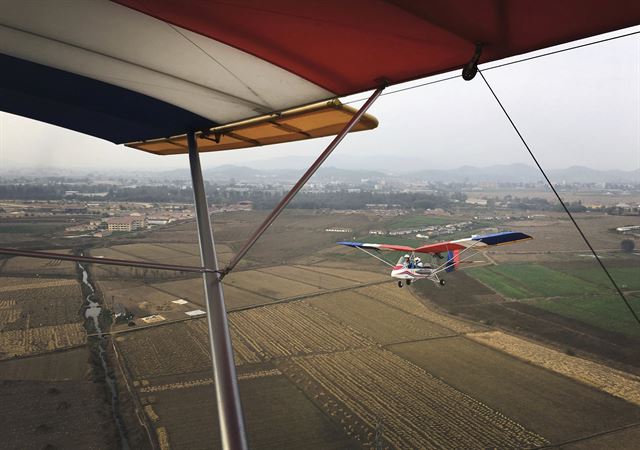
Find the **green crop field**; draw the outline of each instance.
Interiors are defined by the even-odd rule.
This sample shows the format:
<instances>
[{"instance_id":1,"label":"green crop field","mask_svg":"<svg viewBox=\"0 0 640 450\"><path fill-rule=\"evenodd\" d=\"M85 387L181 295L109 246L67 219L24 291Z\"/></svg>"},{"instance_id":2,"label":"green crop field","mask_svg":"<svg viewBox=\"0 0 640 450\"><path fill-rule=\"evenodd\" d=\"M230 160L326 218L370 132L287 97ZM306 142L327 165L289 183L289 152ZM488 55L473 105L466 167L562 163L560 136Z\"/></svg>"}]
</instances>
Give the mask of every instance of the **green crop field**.
<instances>
[{"instance_id":1,"label":"green crop field","mask_svg":"<svg viewBox=\"0 0 640 450\"><path fill-rule=\"evenodd\" d=\"M466 272L475 278L491 287L499 293L509 298L520 299L536 297L574 296L585 294L595 294L603 291L602 286L589 282L582 278L535 264L515 264L511 265L491 266L468 269Z\"/></svg>"},{"instance_id":2,"label":"green crop field","mask_svg":"<svg viewBox=\"0 0 640 450\"><path fill-rule=\"evenodd\" d=\"M629 290L640 290L640 267L622 267L608 268L611 275L616 282L622 289ZM608 289L613 287L609 279L600 267L574 269L570 268L561 270L581 279Z\"/></svg>"},{"instance_id":3,"label":"green crop field","mask_svg":"<svg viewBox=\"0 0 640 450\"><path fill-rule=\"evenodd\" d=\"M612 294L581 297L570 297L558 299L543 299L531 301L531 305L563 316L570 317L600 328L625 334L629 336L640 337L640 328L619 296ZM635 311L640 311L640 297L627 295L627 297Z\"/></svg>"}]
</instances>

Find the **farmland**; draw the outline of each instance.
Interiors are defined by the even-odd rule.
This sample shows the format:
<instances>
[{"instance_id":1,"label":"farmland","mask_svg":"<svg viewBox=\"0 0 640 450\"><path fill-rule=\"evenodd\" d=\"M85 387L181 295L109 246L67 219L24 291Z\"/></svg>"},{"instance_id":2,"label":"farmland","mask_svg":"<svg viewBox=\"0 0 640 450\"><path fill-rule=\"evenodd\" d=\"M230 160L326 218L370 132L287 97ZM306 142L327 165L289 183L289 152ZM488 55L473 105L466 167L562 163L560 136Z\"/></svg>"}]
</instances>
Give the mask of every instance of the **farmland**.
<instances>
[{"instance_id":1,"label":"farmland","mask_svg":"<svg viewBox=\"0 0 640 450\"><path fill-rule=\"evenodd\" d=\"M472 268L467 270L472 276L488 285L504 296L518 299L536 297L564 296L582 294L593 294L599 291L600 287L583 279L536 264L510 264L512 265L490 266Z\"/></svg>"},{"instance_id":2,"label":"farmland","mask_svg":"<svg viewBox=\"0 0 640 450\"><path fill-rule=\"evenodd\" d=\"M80 314L82 298L78 282L73 280L34 279L30 278L10 278L7 286L0 287L0 359L29 355L82 345L87 341Z\"/></svg>"},{"instance_id":3,"label":"farmland","mask_svg":"<svg viewBox=\"0 0 640 450\"><path fill-rule=\"evenodd\" d=\"M224 291L250 445L257 449L384 448L527 448L564 442L623 427L640 421L636 378L624 371L629 361L640 361L631 323L626 325L624 313L608 309L612 290L587 259L576 253L545 253L559 248L543 234L548 227L550 240L560 240L569 231L561 217L513 222L513 228L535 230L535 240L489 254L497 264L446 274L448 283L443 289L425 281L400 290L388 277L387 268L359 252L334 245L342 237L323 231L330 227L350 227L356 236L365 236L368 228L403 228L433 221L432 217L383 218L365 214L337 215L288 211L224 281ZM206 317L190 318L184 312L204 308L202 279L190 274L110 268L90 267L93 282L106 305L120 304L134 314L133 324L119 323L112 327L110 359L120 381L120 404L137 408L157 448L218 448L218 434ZM46 277L22 279L16 270L0 287L0 334L42 329L41 344L26 336L11 337L11 348L30 356L0 360L0 370L8 380L30 380L41 383L86 382L88 374L86 336L81 328L81 300L75 280ZM143 239L117 237L89 250L90 254L118 258L199 265L199 251L193 222L148 231ZM264 213L259 212L214 215L218 255L224 261L236 251ZM619 254L611 253L612 271L636 302L637 272ZM69 338L75 331L45 328L77 325L78 344L59 341L59 351L46 352L54 331ZM632 440L633 428L607 433L607 445L613 447ZM615 249L616 237L589 223L599 242ZM620 371L598 362L601 355L620 364ZM124 416L129 428L140 426L134 413ZM138 319L157 314L166 319L148 323ZM111 429L109 437L95 434L97 440L113 439L117 434ZM91 395L82 388L79 393L87 402ZM57 421L50 430L65 430ZM601 436L582 443L600 442ZM603 218L607 226L618 222ZM627 335L612 331L626 328ZM99 400L106 414L109 406ZM74 296L75 304L63 301Z\"/></svg>"},{"instance_id":4,"label":"farmland","mask_svg":"<svg viewBox=\"0 0 640 450\"><path fill-rule=\"evenodd\" d=\"M469 269L465 271L506 298L527 299L527 304L565 317L572 318L593 326L633 336L640 337L640 330L625 306L617 295L613 293L610 282L601 269L578 262L573 268L571 264L545 267L538 264L517 264L481 267ZM624 289L638 289L638 269L634 267L611 267L611 274ZM627 295L632 306L640 307L640 300L631 292Z\"/></svg>"},{"instance_id":5,"label":"farmland","mask_svg":"<svg viewBox=\"0 0 640 450\"><path fill-rule=\"evenodd\" d=\"M45 448L114 448L117 444L115 426L109 410L104 407L102 387L98 384L88 381L3 381L0 391L0 415L3 431L2 446L9 449L24 448L40 449Z\"/></svg>"},{"instance_id":6,"label":"farmland","mask_svg":"<svg viewBox=\"0 0 640 450\"><path fill-rule=\"evenodd\" d=\"M321 386L327 395L338 399L359 418L358 424L364 425L365 430L357 426L354 420L345 423L347 433L352 432L365 446L367 435L373 431L377 417L383 415L385 426L385 439L393 448L417 448L425 446L435 448L510 447L527 447L543 445L547 442L544 438L525 429L496 411L444 383L416 366L390 352L382 350L365 349L299 358L295 358L286 365L285 373L290 371L298 374L300 384L306 383L308 378L317 390ZM327 409L333 405L327 402Z\"/></svg>"},{"instance_id":7,"label":"farmland","mask_svg":"<svg viewBox=\"0 0 640 450\"><path fill-rule=\"evenodd\" d=\"M389 347L392 351L410 360L449 385L468 393L473 393L474 397L517 421L527 428L536 430L552 441L569 440L585 435L634 423L640 416L640 409L628 403L569 380L565 377L528 364L473 342L463 337L410 343ZM558 417L571 417L579 409L581 419L569 421L558 427ZM554 360L545 355L545 360ZM544 410L544 414L537 413Z\"/></svg>"}]
</instances>

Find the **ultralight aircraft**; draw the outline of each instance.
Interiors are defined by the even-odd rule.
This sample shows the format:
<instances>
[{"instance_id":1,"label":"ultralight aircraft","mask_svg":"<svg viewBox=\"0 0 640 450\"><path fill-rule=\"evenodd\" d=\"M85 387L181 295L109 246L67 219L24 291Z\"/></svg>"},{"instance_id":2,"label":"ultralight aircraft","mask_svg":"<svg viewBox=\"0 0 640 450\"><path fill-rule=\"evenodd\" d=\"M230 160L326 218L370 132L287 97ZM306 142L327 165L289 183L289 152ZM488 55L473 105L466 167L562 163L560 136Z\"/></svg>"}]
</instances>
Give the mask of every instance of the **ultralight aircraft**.
<instances>
[{"instance_id":1,"label":"ultralight aircraft","mask_svg":"<svg viewBox=\"0 0 640 450\"><path fill-rule=\"evenodd\" d=\"M398 279L398 287L402 288L405 282L408 286L414 281L422 279L428 279L439 285L445 286L445 280L438 275L443 272L453 272L459 265L481 252L495 246L515 243L526 240L532 239L532 237L522 232L513 232L509 231L486 235L474 235L469 238L431 244L415 248L407 246L380 243L338 242L338 244L357 248L392 267L391 277ZM372 253L368 249L375 251L387 250L405 252L398 262L394 265ZM431 262L423 262L415 253L431 254ZM445 251L447 254L446 258L442 255Z\"/></svg>"}]
</instances>

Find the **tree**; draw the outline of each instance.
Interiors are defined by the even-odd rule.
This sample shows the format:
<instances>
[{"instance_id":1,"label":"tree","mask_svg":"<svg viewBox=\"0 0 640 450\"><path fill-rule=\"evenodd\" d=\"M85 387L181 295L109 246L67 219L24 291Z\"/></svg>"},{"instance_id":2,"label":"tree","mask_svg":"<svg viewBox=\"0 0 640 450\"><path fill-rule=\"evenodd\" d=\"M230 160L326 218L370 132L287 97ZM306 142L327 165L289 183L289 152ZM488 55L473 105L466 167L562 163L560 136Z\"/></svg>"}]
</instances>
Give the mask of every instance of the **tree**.
<instances>
[{"instance_id":1,"label":"tree","mask_svg":"<svg viewBox=\"0 0 640 450\"><path fill-rule=\"evenodd\" d=\"M625 239L623 240L622 240L620 245L623 252L630 253L634 251L635 246L635 242L631 239Z\"/></svg>"}]
</instances>

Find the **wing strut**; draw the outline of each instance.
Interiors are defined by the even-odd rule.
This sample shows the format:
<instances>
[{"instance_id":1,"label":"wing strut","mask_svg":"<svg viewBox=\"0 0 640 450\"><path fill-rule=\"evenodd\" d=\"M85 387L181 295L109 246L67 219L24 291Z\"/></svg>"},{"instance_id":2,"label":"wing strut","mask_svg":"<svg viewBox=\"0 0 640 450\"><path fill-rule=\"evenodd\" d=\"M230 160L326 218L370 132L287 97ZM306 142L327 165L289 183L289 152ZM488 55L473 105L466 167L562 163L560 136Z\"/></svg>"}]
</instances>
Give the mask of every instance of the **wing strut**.
<instances>
[{"instance_id":1,"label":"wing strut","mask_svg":"<svg viewBox=\"0 0 640 450\"><path fill-rule=\"evenodd\" d=\"M393 264L392 264L380 257L366 250L361 247L355 247L358 249L377 259L387 265L393 267Z\"/></svg>"},{"instance_id":2,"label":"wing strut","mask_svg":"<svg viewBox=\"0 0 640 450\"><path fill-rule=\"evenodd\" d=\"M294 186L283 198L267 217L245 244L231 260L227 267L221 272L221 278L233 270L239 262L269 227L300 190L340 143L351 129L355 126L370 107L380 95L386 86L386 85L377 88L365 103L332 141L323 152L309 168Z\"/></svg>"}]
</instances>

